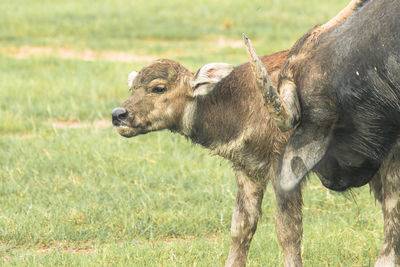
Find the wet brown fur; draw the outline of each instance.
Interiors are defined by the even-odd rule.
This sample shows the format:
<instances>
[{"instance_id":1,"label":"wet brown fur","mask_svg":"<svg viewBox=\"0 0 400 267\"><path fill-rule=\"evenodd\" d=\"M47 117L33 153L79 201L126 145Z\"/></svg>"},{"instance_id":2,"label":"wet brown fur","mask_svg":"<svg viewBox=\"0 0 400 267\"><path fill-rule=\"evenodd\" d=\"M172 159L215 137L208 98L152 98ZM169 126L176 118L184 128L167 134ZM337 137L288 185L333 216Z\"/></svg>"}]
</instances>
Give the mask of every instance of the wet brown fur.
<instances>
[{"instance_id":1,"label":"wet brown fur","mask_svg":"<svg viewBox=\"0 0 400 267\"><path fill-rule=\"evenodd\" d=\"M265 107L262 96L253 83L253 74L248 63L235 67L231 74L219 82L212 92L204 96L192 97L189 84L194 75L178 63L170 60L158 60L143 69L138 75L133 85L131 97L121 106L129 111L129 118L125 125L131 128L117 127L120 134L130 137L152 131L166 129L179 133L209 149L214 153L231 161L234 167L238 188L235 208L232 219L231 233L232 239L226 266L245 266L251 239L256 231L258 219L261 215L261 205L266 186L269 180L277 190L275 176L278 166L278 160L291 133L281 133L271 120ZM277 206L276 213L276 231L285 254L285 266L302 266L301 255L302 215L302 198L300 190L289 195L276 191ZM267 68L275 83L279 72L288 52L282 51L262 58L263 63ZM166 86L166 92L162 94L151 93L155 86Z\"/></svg>"}]
</instances>

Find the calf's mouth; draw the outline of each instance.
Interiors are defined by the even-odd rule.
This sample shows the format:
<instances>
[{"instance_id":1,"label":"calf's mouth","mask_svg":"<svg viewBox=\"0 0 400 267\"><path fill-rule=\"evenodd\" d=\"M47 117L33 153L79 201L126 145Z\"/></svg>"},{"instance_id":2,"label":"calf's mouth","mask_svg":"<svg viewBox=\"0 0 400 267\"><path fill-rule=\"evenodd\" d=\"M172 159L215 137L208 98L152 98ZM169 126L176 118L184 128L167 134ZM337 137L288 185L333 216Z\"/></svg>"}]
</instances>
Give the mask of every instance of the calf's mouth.
<instances>
[{"instance_id":1,"label":"calf's mouth","mask_svg":"<svg viewBox=\"0 0 400 267\"><path fill-rule=\"evenodd\" d=\"M142 129L141 129L140 125L134 126L129 123L130 116L129 112L125 109L120 107L116 108L112 111L112 123L114 127L115 127L119 134L125 137L132 137L137 135L141 133Z\"/></svg>"}]
</instances>

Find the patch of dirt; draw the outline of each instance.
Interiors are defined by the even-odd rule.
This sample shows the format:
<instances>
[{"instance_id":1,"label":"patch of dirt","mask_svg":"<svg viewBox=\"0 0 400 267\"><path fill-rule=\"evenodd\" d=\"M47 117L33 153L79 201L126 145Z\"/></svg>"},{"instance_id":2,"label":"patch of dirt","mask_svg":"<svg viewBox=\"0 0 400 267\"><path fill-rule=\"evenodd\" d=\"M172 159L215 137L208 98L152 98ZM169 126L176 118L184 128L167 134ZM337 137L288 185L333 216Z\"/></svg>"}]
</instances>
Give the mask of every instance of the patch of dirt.
<instances>
[{"instance_id":1,"label":"patch of dirt","mask_svg":"<svg viewBox=\"0 0 400 267\"><path fill-rule=\"evenodd\" d=\"M8 133L4 134L0 134L0 137L7 137L5 138L9 137L23 140L26 139L31 139L35 137L35 135L28 133L17 133L13 134ZM1 219L1 215L0 217Z\"/></svg>"},{"instance_id":2,"label":"patch of dirt","mask_svg":"<svg viewBox=\"0 0 400 267\"><path fill-rule=\"evenodd\" d=\"M156 57L150 56L142 56L130 53L114 51L96 51L88 49L83 51L79 51L71 49L63 48L40 47L26 46L19 47L15 47L1 48L0 53L20 59L25 59L31 56L37 55L46 56L54 56L59 57L65 59L77 59L85 61L90 61L103 60L107 61L130 62L148 62L152 61L156 59Z\"/></svg>"},{"instance_id":3,"label":"patch of dirt","mask_svg":"<svg viewBox=\"0 0 400 267\"><path fill-rule=\"evenodd\" d=\"M54 126L52 127L63 129L76 129L93 127L96 128L103 128L112 126L111 121L101 121L87 122L89 121L84 122L72 121L67 121L58 120L54 121L50 121L48 122Z\"/></svg>"},{"instance_id":4,"label":"patch of dirt","mask_svg":"<svg viewBox=\"0 0 400 267\"><path fill-rule=\"evenodd\" d=\"M242 46L244 45L242 40L228 40L223 38L219 38L217 44L219 45L217 46L223 47L240 48L244 47Z\"/></svg>"},{"instance_id":5,"label":"patch of dirt","mask_svg":"<svg viewBox=\"0 0 400 267\"><path fill-rule=\"evenodd\" d=\"M194 236L187 236L189 237L181 238L175 238L169 237L161 239L159 239L155 242L160 242L168 244L170 243L177 242L182 242L187 243L191 242L196 239ZM214 233L213 235L203 237L205 238L207 242L211 242L216 243L218 238ZM196 238L199 239L199 237Z\"/></svg>"},{"instance_id":6,"label":"patch of dirt","mask_svg":"<svg viewBox=\"0 0 400 267\"><path fill-rule=\"evenodd\" d=\"M57 48L42 46L22 46L18 47L8 47L0 48L0 53L6 55L19 59L25 59L34 56L52 56L67 59L77 59L85 61L93 61L100 60L122 62L150 62L157 59L159 57L146 55L139 55L131 53L107 50L103 51L97 51L89 49L86 49L82 51L68 48ZM222 48L226 47L237 48L243 47L243 40L235 40L222 38L218 38L216 42L217 46ZM157 40L158 44L159 43L164 41ZM215 44L215 40L210 42Z\"/></svg>"},{"instance_id":7,"label":"patch of dirt","mask_svg":"<svg viewBox=\"0 0 400 267\"><path fill-rule=\"evenodd\" d=\"M98 250L91 248L55 248L46 247L35 250L35 252L40 253L49 253L53 251L57 251L74 254L82 253L85 254L92 254L96 252Z\"/></svg>"},{"instance_id":8,"label":"patch of dirt","mask_svg":"<svg viewBox=\"0 0 400 267\"><path fill-rule=\"evenodd\" d=\"M32 253L41 253L45 254L50 253L56 251L64 253L79 254L93 254L97 252L96 248L84 246L85 247L64 247L66 246L58 247L59 246L51 247L50 247L45 246L33 249L33 251L29 250L25 250L25 255L32 255ZM6 254L12 251L16 251L20 250L16 247L5 251L5 255L0 252L0 263L2 259L4 262L8 262L12 259ZM23 258L24 255L19 256Z\"/></svg>"},{"instance_id":9,"label":"patch of dirt","mask_svg":"<svg viewBox=\"0 0 400 267\"><path fill-rule=\"evenodd\" d=\"M34 138L34 135L27 133L23 133L25 134L21 134L16 137L19 139L30 139Z\"/></svg>"}]
</instances>

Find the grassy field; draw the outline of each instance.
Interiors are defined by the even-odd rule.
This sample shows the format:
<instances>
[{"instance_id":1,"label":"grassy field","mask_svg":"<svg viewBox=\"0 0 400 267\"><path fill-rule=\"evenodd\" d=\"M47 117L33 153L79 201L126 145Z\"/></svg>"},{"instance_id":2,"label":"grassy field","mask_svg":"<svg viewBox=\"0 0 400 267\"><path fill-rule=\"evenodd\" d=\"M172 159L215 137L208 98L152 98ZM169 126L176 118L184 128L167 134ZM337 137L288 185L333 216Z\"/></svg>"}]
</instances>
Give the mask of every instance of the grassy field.
<instances>
[{"instance_id":1,"label":"grassy field","mask_svg":"<svg viewBox=\"0 0 400 267\"><path fill-rule=\"evenodd\" d=\"M166 132L153 133L131 139L123 139L111 127L110 114L129 94L125 85L127 74L148 64L150 59L162 57L178 60L194 72L205 63L222 61L237 64L246 61L246 54L241 42L241 33L245 32L253 41L260 55L286 49L309 28L316 24L325 22L347 4L348 0L290 0L180 1L105 0L101 1L1 0L0 5L0 138L0 266L222 266L227 255L230 241L230 222L236 191L232 170L229 163L188 142L183 137ZM382 219L380 208L366 187L344 194L335 194L323 188L317 179L312 178L305 189L303 260L305 266L372 266L382 243ZM275 234L273 219L275 206L273 192L269 187L263 203L263 215L250 250L248 266L278 266L283 264L283 256ZM116 53L132 56L130 60L102 56Z\"/></svg>"}]
</instances>

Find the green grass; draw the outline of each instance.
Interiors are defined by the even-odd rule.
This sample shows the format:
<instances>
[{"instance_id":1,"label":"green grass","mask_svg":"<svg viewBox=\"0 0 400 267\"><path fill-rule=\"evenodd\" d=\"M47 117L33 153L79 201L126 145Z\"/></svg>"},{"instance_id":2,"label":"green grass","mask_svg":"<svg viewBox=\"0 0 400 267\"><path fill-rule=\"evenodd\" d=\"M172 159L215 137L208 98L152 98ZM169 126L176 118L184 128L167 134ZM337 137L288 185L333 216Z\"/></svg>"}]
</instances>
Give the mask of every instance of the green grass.
<instances>
[{"instance_id":1,"label":"green grass","mask_svg":"<svg viewBox=\"0 0 400 267\"><path fill-rule=\"evenodd\" d=\"M72 266L79 264L107 265L113 262L124 266L129 259L136 262L137 266L162 264L183 266L196 263L203 267L218 260L221 266L228 252L230 219L234 203L235 187L233 176L229 163L218 158L209 156L206 151L197 146L192 146L185 139L167 132L155 133L131 139L121 139L110 127L105 129L47 130L28 138L2 137L0 145L3 151L0 160L2 164L0 190L1 211L0 224L1 255L11 266L41 264L52 266L63 262ZM314 265L319 262L332 266L368 265L377 255L381 240L381 224L379 207L375 206L367 188L355 191L353 196L328 193L314 178L305 189L304 232L304 261L306 265ZM269 188L263 206L264 215L252 245L249 262L253 266L272 261L273 265L281 263L283 257L276 239L273 221L274 203L273 192Z\"/></svg>"},{"instance_id":2,"label":"green grass","mask_svg":"<svg viewBox=\"0 0 400 267\"><path fill-rule=\"evenodd\" d=\"M18 60L9 50L23 46L65 48L80 51L87 49L122 51L144 56L165 57L178 60L194 72L205 63L219 61L237 64L247 60L244 47L220 45L218 40L240 41L242 31L252 38L260 54L286 49L312 25L326 21L345 5L347 1L251 1L177 1L60 1L0 1L0 118L0 266L222 266L227 256L230 240L229 229L236 191L231 164L190 143L182 137L165 131L127 139L122 138L110 126L97 128L96 122L110 119L110 111L127 97L126 76L133 69L139 69L149 62L131 62L87 61L76 59L63 59L54 55L38 55ZM329 192L313 177L304 190L304 227L303 258L305 266L371 266L378 255L383 235L380 209L366 187L344 195ZM276 266L283 264L283 255L275 234L274 223L275 200L269 187L263 205L263 216L251 246L248 266ZM60 128L54 122L88 122L88 128Z\"/></svg>"}]
</instances>

